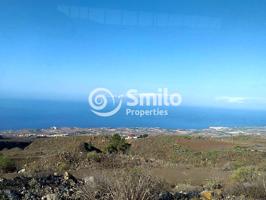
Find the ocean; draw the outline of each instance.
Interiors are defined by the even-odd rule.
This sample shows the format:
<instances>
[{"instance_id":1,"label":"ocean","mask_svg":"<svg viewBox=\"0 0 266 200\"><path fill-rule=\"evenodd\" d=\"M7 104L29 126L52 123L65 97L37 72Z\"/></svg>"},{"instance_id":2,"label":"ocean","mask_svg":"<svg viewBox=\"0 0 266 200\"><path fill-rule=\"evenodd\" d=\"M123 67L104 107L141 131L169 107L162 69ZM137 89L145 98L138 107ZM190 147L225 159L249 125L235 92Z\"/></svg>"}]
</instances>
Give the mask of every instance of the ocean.
<instances>
[{"instance_id":1,"label":"ocean","mask_svg":"<svg viewBox=\"0 0 266 200\"><path fill-rule=\"evenodd\" d=\"M87 102L70 102L52 101L30 100L0 100L0 130L34 129L47 128L54 126L59 127L70 127L93 128L101 127L116 128L126 127L130 128L137 127L154 127L172 129L200 129L207 128L211 126L234 127L257 127L266 126L266 111L237 110L212 108L182 106L174 108L169 108L167 116L146 116L142 117L136 116L126 116L124 106L116 115L109 117L99 117L92 113ZM146 107L140 109L152 109L150 108Z\"/></svg>"}]
</instances>

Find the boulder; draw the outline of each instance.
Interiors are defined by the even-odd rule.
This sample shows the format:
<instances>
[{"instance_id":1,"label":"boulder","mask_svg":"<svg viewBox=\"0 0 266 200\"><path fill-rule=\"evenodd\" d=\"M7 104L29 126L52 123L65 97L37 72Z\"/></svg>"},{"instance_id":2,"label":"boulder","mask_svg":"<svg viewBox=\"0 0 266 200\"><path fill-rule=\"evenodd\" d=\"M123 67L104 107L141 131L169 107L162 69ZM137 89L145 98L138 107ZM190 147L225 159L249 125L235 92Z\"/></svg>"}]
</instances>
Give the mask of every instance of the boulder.
<instances>
[{"instance_id":1,"label":"boulder","mask_svg":"<svg viewBox=\"0 0 266 200\"><path fill-rule=\"evenodd\" d=\"M58 196L55 194L47 194L47 195L42 197L42 200L58 200Z\"/></svg>"},{"instance_id":2,"label":"boulder","mask_svg":"<svg viewBox=\"0 0 266 200\"><path fill-rule=\"evenodd\" d=\"M90 185L91 187L95 187L96 186L95 179L93 176L91 176L83 178L84 183Z\"/></svg>"},{"instance_id":3,"label":"boulder","mask_svg":"<svg viewBox=\"0 0 266 200\"><path fill-rule=\"evenodd\" d=\"M1 193L1 197L3 193L3 196L10 200L20 200L21 199L19 195L16 191L10 190L4 190L2 194Z\"/></svg>"},{"instance_id":4,"label":"boulder","mask_svg":"<svg viewBox=\"0 0 266 200\"><path fill-rule=\"evenodd\" d=\"M171 193L167 192L162 192L161 194L160 192L159 199L160 200L175 200L175 198Z\"/></svg>"},{"instance_id":5,"label":"boulder","mask_svg":"<svg viewBox=\"0 0 266 200\"><path fill-rule=\"evenodd\" d=\"M74 181L76 184L77 180L73 175L68 172L65 172L64 175L64 179L65 181L70 180Z\"/></svg>"},{"instance_id":6,"label":"boulder","mask_svg":"<svg viewBox=\"0 0 266 200\"><path fill-rule=\"evenodd\" d=\"M212 200L213 192L209 191L204 191L200 193L201 198L204 200Z\"/></svg>"},{"instance_id":7,"label":"boulder","mask_svg":"<svg viewBox=\"0 0 266 200\"><path fill-rule=\"evenodd\" d=\"M18 175L19 174L25 173L26 170L24 169L22 169L18 171Z\"/></svg>"}]
</instances>

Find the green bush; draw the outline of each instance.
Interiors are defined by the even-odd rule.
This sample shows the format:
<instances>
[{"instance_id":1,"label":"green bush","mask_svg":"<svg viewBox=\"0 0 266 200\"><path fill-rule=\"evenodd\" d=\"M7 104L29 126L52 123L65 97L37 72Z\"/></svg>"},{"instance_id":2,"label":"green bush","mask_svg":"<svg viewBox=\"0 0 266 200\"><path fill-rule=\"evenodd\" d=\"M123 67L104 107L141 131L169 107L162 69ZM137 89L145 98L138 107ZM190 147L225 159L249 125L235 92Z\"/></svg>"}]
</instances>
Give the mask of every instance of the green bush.
<instances>
[{"instance_id":1,"label":"green bush","mask_svg":"<svg viewBox=\"0 0 266 200\"><path fill-rule=\"evenodd\" d=\"M114 134L111 139L106 149L107 152L110 153L115 153L119 152L126 153L128 150L130 146L130 144L126 143L125 139L123 138L118 134Z\"/></svg>"},{"instance_id":2,"label":"green bush","mask_svg":"<svg viewBox=\"0 0 266 200\"><path fill-rule=\"evenodd\" d=\"M232 179L233 180L237 182L252 182L259 174L258 170L255 167L251 166L244 166L246 167L241 167L233 171L233 173L231 177Z\"/></svg>"},{"instance_id":3,"label":"green bush","mask_svg":"<svg viewBox=\"0 0 266 200\"><path fill-rule=\"evenodd\" d=\"M87 143L84 143L84 147L87 152L91 152L102 153L102 151L94 146L91 142Z\"/></svg>"},{"instance_id":4,"label":"green bush","mask_svg":"<svg viewBox=\"0 0 266 200\"><path fill-rule=\"evenodd\" d=\"M140 138L146 138L150 135L146 134L143 134L138 137Z\"/></svg>"},{"instance_id":5,"label":"green bush","mask_svg":"<svg viewBox=\"0 0 266 200\"><path fill-rule=\"evenodd\" d=\"M3 172L12 172L16 170L15 164L12 160L5 156L1 154L0 155L0 170Z\"/></svg>"},{"instance_id":6,"label":"green bush","mask_svg":"<svg viewBox=\"0 0 266 200\"><path fill-rule=\"evenodd\" d=\"M68 164L65 162L60 162L57 167L57 168L60 172L64 172L69 170L70 168L69 164Z\"/></svg>"},{"instance_id":7,"label":"green bush","mask_svg":"<svg viewBox=\"0 0 266 200\"><path fill-rule=\"evenodd\" d=\"M88 153L87 154L87 159L90 161L100 162L101 160L101 155L100 155L96 152L90 152Z\"/></svg>"}]
</instances>

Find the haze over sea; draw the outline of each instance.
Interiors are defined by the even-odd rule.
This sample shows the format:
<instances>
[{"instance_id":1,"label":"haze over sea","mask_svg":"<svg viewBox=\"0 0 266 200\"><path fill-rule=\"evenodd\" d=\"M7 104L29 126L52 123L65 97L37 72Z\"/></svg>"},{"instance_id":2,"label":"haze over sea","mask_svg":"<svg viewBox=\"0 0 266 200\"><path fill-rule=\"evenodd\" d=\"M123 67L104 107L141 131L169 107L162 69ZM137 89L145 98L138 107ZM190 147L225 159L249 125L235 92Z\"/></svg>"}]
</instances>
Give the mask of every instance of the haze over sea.
<instances>
[{"instance_id":1,"label":"haze over sea","mask_svg":"<svg viewBox=\"0 0 266 200\"><path fill-rule=\"evenodd\" d=\"M87 102L55 101L33 100L12 100L0 100L0 130L32 128L36 129L43 128L48 128L53 126L60 127L79 127L84 128L109 127L113 128L124 127L156 127L174 129L198 129L207 128L211 126L240 127L253 127L266 126L266 111L247 110L200 107L191 107L183 106L169 109L169 116L147 116L143 117L135 116L127 116L122 108L120 112L113 116L108 118L98 117L91 112Z\"/></svg>"}]
</instances>

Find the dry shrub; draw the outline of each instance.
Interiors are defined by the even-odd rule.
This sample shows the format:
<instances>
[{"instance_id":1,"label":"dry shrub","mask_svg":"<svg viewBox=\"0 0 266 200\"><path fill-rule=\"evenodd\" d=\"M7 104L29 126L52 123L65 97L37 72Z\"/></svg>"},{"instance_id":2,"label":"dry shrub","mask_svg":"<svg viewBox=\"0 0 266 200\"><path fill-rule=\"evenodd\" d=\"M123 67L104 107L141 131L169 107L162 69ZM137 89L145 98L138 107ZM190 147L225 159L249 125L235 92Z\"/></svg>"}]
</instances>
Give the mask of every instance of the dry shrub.
<instances>
[{"instance_id":1,"label":"dry shrub","mask_svg":"<svg viewBox=\"0 0 266 200\"><path fill-rule=\"evenodd\" d=\"M256 167L252 167L248 166L249 167L242 167L234 171L232 176L231 178L233 179L233 183L229 188L228 186L227 192L234 195L239 196L243 195L248 198L255 199L266 199L266 174L257 170Z\"/></svg>"},{"instance_id":2,"label":"dry shrub","mask_svg":"<svg viewBox=\"0 0 266 200\"><path fill-rule=\"evenodd\" d=\"M165 191L166 187L161 181L148 175L146 175L140 172L123 171L121 172L117 172L109 174L105 173L97 176L93 178L93 181L89 181L83 189L83 199L90 200L150 200L154 200L158 199L160 192Z\"/></svg>"},{"instance_id":3,"label":"dry shrub","mask_svg":"<svg viewBox=\"0 0 266 200\"><path fill-rule=\"evenodd\" d=\"M260 179L259 177L256 181L252 182L241 183L237 183L228 190L227 191L227 192L236 196L240 196L243 195L248 198L253 199L266 199L266 191L265 184L262 182L266 179L264 178L263 180L262 176Z\"/></svg>"}]
</instances>

